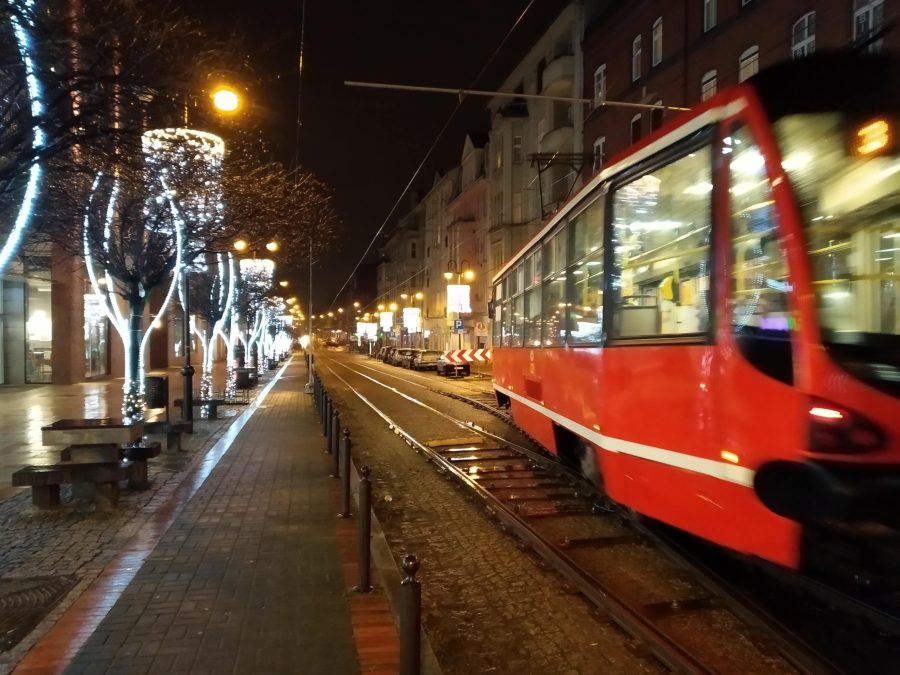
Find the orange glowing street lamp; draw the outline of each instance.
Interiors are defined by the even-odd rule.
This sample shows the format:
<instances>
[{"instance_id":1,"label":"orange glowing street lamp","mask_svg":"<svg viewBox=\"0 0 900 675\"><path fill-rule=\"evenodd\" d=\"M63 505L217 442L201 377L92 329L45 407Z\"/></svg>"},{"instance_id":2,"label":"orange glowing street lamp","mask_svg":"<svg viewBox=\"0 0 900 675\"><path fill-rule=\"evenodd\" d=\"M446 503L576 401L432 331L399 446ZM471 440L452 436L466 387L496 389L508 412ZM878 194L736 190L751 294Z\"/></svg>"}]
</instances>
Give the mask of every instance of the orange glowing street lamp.
<instances>
[{"instance_id":1,"label":"orange glowing street lamp","mask_svg":"<svg viewBox=\"0 0 900 675\"><path fill-rule=\"evenodd\" d=\"M213 105L218 111L229 114L235 113L240 109L242 102L240 95L234 88L227 85L219 85L212 91L211 96Z\"/></svg>"}]
</instances>

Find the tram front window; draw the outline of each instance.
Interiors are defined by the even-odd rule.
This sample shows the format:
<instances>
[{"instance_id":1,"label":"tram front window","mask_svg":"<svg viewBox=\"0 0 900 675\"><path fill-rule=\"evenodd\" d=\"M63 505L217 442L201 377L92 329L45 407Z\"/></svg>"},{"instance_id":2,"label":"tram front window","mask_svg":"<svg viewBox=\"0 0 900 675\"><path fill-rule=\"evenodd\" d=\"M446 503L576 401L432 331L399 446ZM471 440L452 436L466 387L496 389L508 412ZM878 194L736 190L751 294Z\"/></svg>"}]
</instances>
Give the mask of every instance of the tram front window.
<instances>
[{"instance_id":1,"label":"tram front window","mask_svg":"<svg viewBox=\"0 0 900 675\"><path fill-rule=\"evenodd\" d=\"M783 166L789 176L804 220L813 287L816 294L823 342L835 360L854 375L879 388L900 396L900 279L896 276L900 268L900 156L890 150L895 132L892 123L878 117L850 119L837 113L787 115L773 126L781 145Z\"/></svg>"}]
</instances>

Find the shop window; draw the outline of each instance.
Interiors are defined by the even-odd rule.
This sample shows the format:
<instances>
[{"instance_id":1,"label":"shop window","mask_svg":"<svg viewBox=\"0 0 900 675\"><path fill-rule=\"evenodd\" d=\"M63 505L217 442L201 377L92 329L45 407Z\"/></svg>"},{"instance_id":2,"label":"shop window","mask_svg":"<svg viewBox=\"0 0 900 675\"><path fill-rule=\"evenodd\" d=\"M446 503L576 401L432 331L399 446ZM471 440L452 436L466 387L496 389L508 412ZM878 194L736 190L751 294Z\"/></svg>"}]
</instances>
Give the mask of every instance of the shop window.
<instances>
[{"instance_id":1,"label":"shop window","mask_svg":"<svg viewBox=\"0 0 900 675\"><path fill-rule=\"evenodd\" d=\"M710 147L703 146L672 162L616 188L612 201L614 262L612 273L613 311L612 338L626 338L698 335L709 330L709 308L708 304L710 253L709 245L712 183Z\"/></svg>"},{"instance_id":2,"label":"shop window","mask_svg":"<svg viewBox=\"0 0 900 675\"><path fill-rule=\"evenodd\" d=\"M85 292L84 297L84 336L85 358L85 377L90 378L107 374L108 352L108 322L104 308L104 301L102 296ZM182 335L180 331L174 335Z\"/></svg>"},{"instance_id":3,"label":"shop window","mask_svg":"<svg viewBox=\"0 0 900 675\"><path fill-rule=\"evenodd\" d=\"M50 280L28 278L26 289L26 364L25 381L29 383L52 383L52 325L51 284Z\"/></svg>"}]
</instances>

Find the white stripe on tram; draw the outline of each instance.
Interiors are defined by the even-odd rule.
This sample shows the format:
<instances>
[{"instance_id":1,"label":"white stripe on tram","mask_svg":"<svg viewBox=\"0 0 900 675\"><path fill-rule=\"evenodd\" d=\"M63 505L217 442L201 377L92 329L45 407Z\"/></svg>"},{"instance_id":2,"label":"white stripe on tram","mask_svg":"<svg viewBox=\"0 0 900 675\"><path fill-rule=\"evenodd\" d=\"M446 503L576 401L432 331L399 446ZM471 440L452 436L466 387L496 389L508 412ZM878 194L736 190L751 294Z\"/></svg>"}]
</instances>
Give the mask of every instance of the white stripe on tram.
<instances>
[{"instance_id":1,"label":"white stripe on tram","mask_svg":"<svg viewBox=\"0 0 900 675\"><path fill-rule=\"evenodd\" d=\"M594 444L606 451L624 454L690 471L747 487L752 487L755 472L751 469L724 462L707 459L676 451L659 448L605 435L584 426L510 390L494 384L496 390L546 416L555 422Z\"/></svg>"}]
</instances>

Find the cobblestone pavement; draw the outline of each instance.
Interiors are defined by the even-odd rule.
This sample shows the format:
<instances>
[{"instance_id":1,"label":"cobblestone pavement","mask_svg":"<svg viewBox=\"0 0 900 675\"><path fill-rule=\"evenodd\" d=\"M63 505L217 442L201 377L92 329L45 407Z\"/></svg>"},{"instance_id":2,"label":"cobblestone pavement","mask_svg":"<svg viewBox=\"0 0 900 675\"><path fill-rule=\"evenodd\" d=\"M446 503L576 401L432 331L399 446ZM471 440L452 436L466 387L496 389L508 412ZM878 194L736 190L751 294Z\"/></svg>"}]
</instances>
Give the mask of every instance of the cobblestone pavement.
<instances>
[{"instance_id":1,"label":"cobblestone pavement","mask_svg":"<svg viewBox=\"0 0 900 675\"><path fill-rule=\"evenodd\" d=\"M149 462L150 489L143 491L123 491L118 508L109 514L94 513L90 505L73 499L70 486L63 486L61 494L65 506L55 511L43 511L32 508L29 489L7 489L0 504L0 579L24 579L37 577L58 578L74 574L78 579L76 586L47 615L31 634L9 651L0 653L0 674L6 674L88 587L125 544L145 528L149 518L171 499L173 493L208 449L226 432L241 408L222 408L219 420L196 420L194 435L183 435L183 451L167 453ZM4 430L8 430L17 411L46 403L48 408L36 413L42 421L73 415L73 407L82 406L83 414L101 416L107 414L107 406L117 406L116 391L122 384L114 382L71 387L43 386L29 398L0 387L0 424ZM26 427L36 426L37 442L25 445L38 463L57 462L59 447L40 446L40 426L48 422L29 420ZM84 400L63 396L54 402L52 392L68 394L76 390L92 393Z\"/></svg>"},{"instance_id":2,"label":"cobblestone pavement","mask_svg":"<svg viewBox=\"0 0 900 675\"><path fill-rule=\"evenodd\" d=\"M472 673L558 675L660 672L657 662L639 657L629 648L631 640L612 623L602 620L580 595L570 593L563 580L501 531L455 484L440 477L432 466L385 427L385 423L355 397L328 368L363 390L364 394L422 439L451 435L434 416L339 366L341 362L354 367L373 363L358 356L330 352L317 359L318 370L340 408L342 424L353 429L355 462L372 466L376 512L396 558L409 551L421 557L425 627L441 667L447 675L468 675ZM379 378L433 406L524 443L516 432L489 414L389 378ZM391 370L399 376L408 371ZM458 429L455 436L467 435Z\"/></svg>"}]
</instances>

